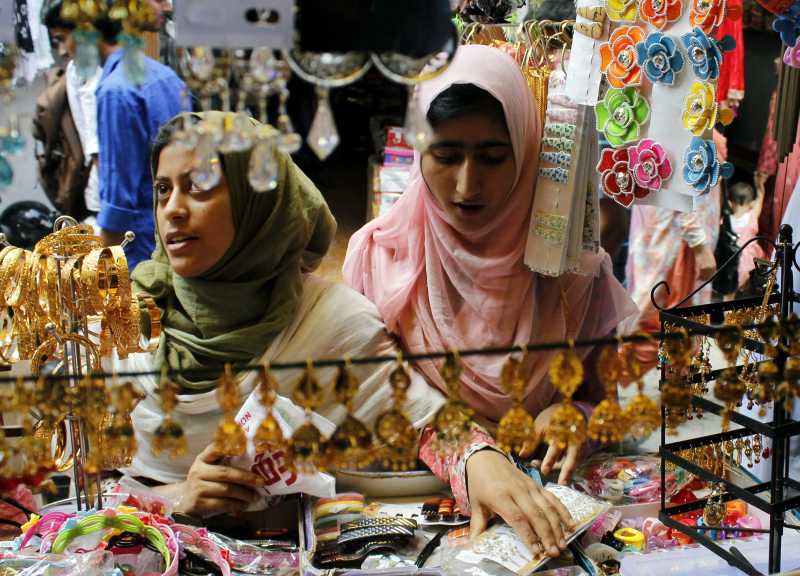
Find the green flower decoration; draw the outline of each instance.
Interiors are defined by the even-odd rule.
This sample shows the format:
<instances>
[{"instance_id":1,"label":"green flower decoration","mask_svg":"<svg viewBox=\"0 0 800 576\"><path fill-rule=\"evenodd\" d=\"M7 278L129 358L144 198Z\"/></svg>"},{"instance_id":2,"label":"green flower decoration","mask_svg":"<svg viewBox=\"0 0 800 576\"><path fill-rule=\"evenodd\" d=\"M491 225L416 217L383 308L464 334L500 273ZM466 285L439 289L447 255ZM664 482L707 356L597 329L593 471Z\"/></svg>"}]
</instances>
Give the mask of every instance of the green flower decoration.
<instances>
[{"instance_id":1,"label":"green flower decoration","mask_svg":"<svg viewBox=\"0 0 800 576\"><path fill-rule=\"evenodd\" d=\"M596 123L598 131L603 132L610 145L617 147L638 140L640 136L640 127L648 121L650 113L650 107L647 101L634 86L621 89L609 89L603 99L595 106Z\"/></svg>"}]
</instances>

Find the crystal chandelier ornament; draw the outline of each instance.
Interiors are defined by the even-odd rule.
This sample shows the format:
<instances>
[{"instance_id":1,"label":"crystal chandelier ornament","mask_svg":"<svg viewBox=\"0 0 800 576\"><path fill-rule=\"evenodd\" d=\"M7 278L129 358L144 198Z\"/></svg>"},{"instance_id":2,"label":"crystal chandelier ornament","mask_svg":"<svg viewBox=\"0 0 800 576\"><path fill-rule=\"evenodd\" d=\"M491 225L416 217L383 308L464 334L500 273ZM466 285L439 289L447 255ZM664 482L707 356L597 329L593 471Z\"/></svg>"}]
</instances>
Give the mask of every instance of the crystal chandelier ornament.
<instances>
[{"instance_id":1,"label":"crystal chandelier ornament","mask_svg":"<svg viewBox=\"0 0 800 576\"><path fill-rule=\"evenodd\" d=\"M372 55L372 60L378 70L388 79L408 87L408 100L404 128L405 137L409 144L419 151L424 151L430 143L433 133L425 113L419 101L419 95L418 84L436 77L440 75L448 68L454 57L458 46L458 33L454 26L451 37L440 51L420 57L413 57L398 53L381 53Z\"/></svg>"},{"instance_id":2,"label":"crystal chandelier ornament","mask_svg":"<svg viewBox=\"0 0 800 576\"><path fill-rule=\"evenodd\" d=\"M336 148L340 141L329 99L329 89L344 86L357 81L364 76L371 66L370 55L356 52L340 53L316 53L293 50L284 52L284 56L292 71L302 79L316 87L318 106L307 139L308 144L321 160L326 160Z\"/></svg>"}]
</instances>

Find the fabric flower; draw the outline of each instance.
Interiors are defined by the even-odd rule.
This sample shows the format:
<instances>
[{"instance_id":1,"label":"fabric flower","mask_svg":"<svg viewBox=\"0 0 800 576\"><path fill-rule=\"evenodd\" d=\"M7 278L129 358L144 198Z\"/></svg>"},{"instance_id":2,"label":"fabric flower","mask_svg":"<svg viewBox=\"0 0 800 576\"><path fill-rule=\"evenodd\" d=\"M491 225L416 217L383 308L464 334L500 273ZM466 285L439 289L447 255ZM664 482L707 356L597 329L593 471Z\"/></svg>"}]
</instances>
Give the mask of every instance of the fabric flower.
<instances>
[{"instance_id":1,"label":"fabric flower","mask_svg":"<svg viewBox=\"0 0 800 576\"><path fill-rule=\"evenodd\" d=\"M684 154L683 163L683 176L686 183L692 187L695 192L702 193L717 185L720 177L729 178L733 173L733 166L729 163L720 163L717 157L716 147L712 141L694 136Z\"/></svg>"},{"instance_id":2,"label":"fabric flower","mask_svg":"<svg viewBox=\"0 0 800 576\"><path fill-rule=\"evenodd\" d=\"M732 20L737 20L741 18L742 14L741 6L737 4L728 5L726 0L692 0L690 11L690 25L699 28L704 32L709 35L720 26L725 18Z\"/></svg>"},{"instance_id":3,"label":"fabric flower","mask_svg":"<svg viewBox=\"0 0 800 576\"><path fill-rule=\"evenodd\" d=\"M704 33L701 29L697 27L680 38L686 48L689 60L697 77L704 81L716 81L719 77L723 51L732 50L735 46L735 40L730 36L725 36L722 40L718 41Z\"/></svg>"},{"instance_id":4,"label":"fabric flower","mask_svg":"<svg viewBox=\"0 0 800 576\"><path fill-rule=\"evenodd\" d=\"M625 22L635 22L637 18L637 0L608 0L606 8L607 15L612 21Z\"/></svg>"},{"instance_id":5,"label":"fabric flower","mask_svg":"<svg viewBox=\"0 0 800 576\"><path fill-rule=\"evenodd\" d=\"M784 14L777 16L773 23L773 28L780 36L782 42L790 47L794 47L797 43L798 36L800 36L800 2L795 2Z\"/></svg>"},{"instance_id":6,"label":"fabric flower","mask_svg":"<svg viewBox=\"0 0 800 576\"><path fill-rule=\"evenodd\" d=\"M787 48L784 54L783 60L786 65L796 68L800 68L800 42L797 42L794 47L787 47Z\"/></svg>"},{"instance_id":7,"label":"fabric flower","mask_svg":"<svg viewBox=\"0 0 800 576\"><path fill-rule=\"evenodd\" d=\"M727 108L721 109L716 101L714 85L694 81L684 102L682 121L684 127L696 136L702 136L705 131L713 128L718 120L725 125L729 124L733 119L733 112Z\"/></svg>"},{"instance_id":8,"label":"fabric flower","mask_svg":"<svg viewBox=\"0 0 800 576\"><path fill-rule=\"evenodd\" d=\"M661 31L670 23L679 19L681 15L683 6L681 0L641 0L639 11L640 18Z\"/></svg>"},{"instance_id":9,"label":"fabric flower","mask_svg":"<svg viewBox=\"0 0 800 576\"><path fill-rule=\"evenodd\" d=\"M639 139L640 127L648 121L650 113L650 107L646 99L640 94L636 88L629 87L621 90L615 89L609 89L603 99L595 106L596 123L598 131L603 132L610 145L617 147Z\"/></svg>"},{"instance_id":10,"label":"fabric flower","mask_svg":"<svg viewBox=\"0 0 800 576\"><path fill-rule=\"evenodd\" d=\"M658 32L649 35L646 40L636 45L637 61L651 82L659 82L670 85L674 83L675 75L684 68L684 58L678 50L675 41L670 37Z\"/></svg>"},{"instance_id":11,"label":"fabric flower","mask_svg":"<svg viewBox=\"0 0 800 576\"><path fill-rule=\"evenodd\" d=\"M663 147L652 139L643 139L637 144L628 148L629 169L638 185L643 188L651 190L661 190L663 181L670 178L672 174L672 165Z\"/></svg>"},{"instance_id":12,"label":"fabric flower","mask_svg":"<svg viewBox=\"0 0 800 576\"><path fill-rule=\"evenodd\" d=\"M629 207L636 198L645 198L650 191L638 185L630 170L629 152L630 148L615 149L607 148L602 151L601 158L596 168L601 175L600 181L604 193L622 206Z\"/></svg>"},{"instance_id":13,"label":"fabric flower","mask_svg":"<svg viewBox=\"0 0 800 576\"><path fill-rule=\"evenodd\" d=\"M602 44L600 48L601 60L601 69L606 74L609 84L614 88L639 85L641 81L641 69L636 62L636 56L635 45L644 40L644 31L639 26L621 26L612 33L608 42Z\"/></svg>"}]
</instances>

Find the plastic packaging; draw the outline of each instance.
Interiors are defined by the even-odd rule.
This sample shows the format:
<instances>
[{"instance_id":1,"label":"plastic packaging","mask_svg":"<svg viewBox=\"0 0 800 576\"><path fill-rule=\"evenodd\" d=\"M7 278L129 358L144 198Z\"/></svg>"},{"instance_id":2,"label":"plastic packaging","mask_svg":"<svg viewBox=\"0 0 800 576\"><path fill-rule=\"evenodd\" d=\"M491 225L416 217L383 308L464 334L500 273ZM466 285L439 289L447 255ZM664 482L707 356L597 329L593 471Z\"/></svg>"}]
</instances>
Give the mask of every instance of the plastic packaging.
<instances>
[{"instance_id":1,"label":"plastic packaging","mask_svg":"<svg viewBox=\"0 0 800 576\"><path fill-rule=\"evenodd\" d=\"M656 502L660 500L661 460L655 456L642 456L618 457L609 459L608 455L598 454L591 458L576 471L574 482L575 487L592 496L603 499L615 504L631 504ZM692 480L692 476L679 467L666 473L667 497L670 498Z\"/></svg>"},{"instance_id":2,"label":"plastic packaging","mask_svg":"<svg viewBox=\"0 0 800 576\"><path fill-rule=\"evenodd\" d=\"M115 493L120 495L120 501L115 505L123 505L133 507L141 511L162 516L171 516L174 510L171 501L161 496L145 485L138 481L128 476L122 476L114 490Z\"/></svg>"},{"instance_id":3,"label":"plastic packaging","mask_svg":"<svg viewBox=\"0 0 800 576\"><path fill-rule=\"evenodd\" d=\"M271 576L290 576L298 573L300 564L300 554L296 546L283 546L269 547L262 545L255 545L212 532L208 533L209 540L216 544L227 558L232 570L241 574L252 574L256 575L267 574Z\"/></svg>"},{"instance_id":4,"label":"plastic packaging","mask_svg":"<svg viewBox=\"0 0 800 576\"><path fill-rule=\"evenodd\" d=\"M249 508L250 511L265 509L271 497L297 493L303 493L318 497L332 497L335 493L335 479L330 475L319 472L304 474L294 472L288 464L283 449L268 453L256 453L253 440L260 424L266 414L259 396L260 392L257 388L248 398L237 415L236 420L243 429L247 438L247 449L245 455L231 459L230 464L238 468L251 470L265 478L265 487L259 489L265 497ZM305 412L283 396L276 396L273 408L273 415L281 427L284 437L288 437L305 422ZM319 415L313 414L312 421L325 438L330 436L335 428L333 423Z\"/></svg>"},{"instance_id":5,"label":"plastic packaging","mask_svg":"<svg viewBox=\"0 0 800 576\"><path fill-rule=\"evenodd\" d=\"M79 555L7 554L0 555L0 573L7 569L12 570L16 576L120 576L121 572L115 568L113 555L103 550Z\"/></svg>"}]
</instances>

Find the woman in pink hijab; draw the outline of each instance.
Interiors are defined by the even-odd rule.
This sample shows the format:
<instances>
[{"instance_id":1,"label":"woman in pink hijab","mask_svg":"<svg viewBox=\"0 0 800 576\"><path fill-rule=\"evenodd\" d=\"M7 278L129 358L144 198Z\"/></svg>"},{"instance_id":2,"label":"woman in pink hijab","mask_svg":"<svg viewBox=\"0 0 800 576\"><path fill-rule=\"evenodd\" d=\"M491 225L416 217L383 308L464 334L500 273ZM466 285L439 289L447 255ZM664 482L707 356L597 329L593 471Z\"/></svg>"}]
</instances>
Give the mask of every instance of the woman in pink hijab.
<instances>
[{"instance_id":1,"label":"woman in pink hijab","mask_svg":"<svg viewBox=\"0 0 800 576\"><path fill-rule=\"evenodd\" d=\"M636 309L620 284L614 279L607 254L595 256L588 275L567 274L557 278L536 275L524 263L542 132L532 94L514 59L499 50L484 46L461 46L450 68L437 79L421 84L420 101L435 132L429 150L416 158L409 186L390 212L367 224L351 238L344 266L345 282L375 302L389 331L397 335L406 353L519 345L527 343L605 336ZM429 449L430 430L422 438L421 458L443 479L449 482L462 510L472 514L473 535L483 530L492 513L497 513L516 529L532 550L557 555L563 544L564 509L495 449L490 435L477 433L471 445L461 453L443 457ZM489 433L512 404L499 377L506 357L462 357L461 397L475 409ZM553 353L531 355L526 367L530 375L525 405L536 418L536 433L527 452L532 456L560 398L546 375ZM559 482L567 482L579 459L578 447L563 452L553 445L537 463L545 475L560 467ZM589 378L575 396L587 416L605 393L594 377L593 363L585 361ZM415 365L432 385L447 391L435 363L422 361ZM591 351L579 350L585 358Z\"/></svg>"}]
</instances>

